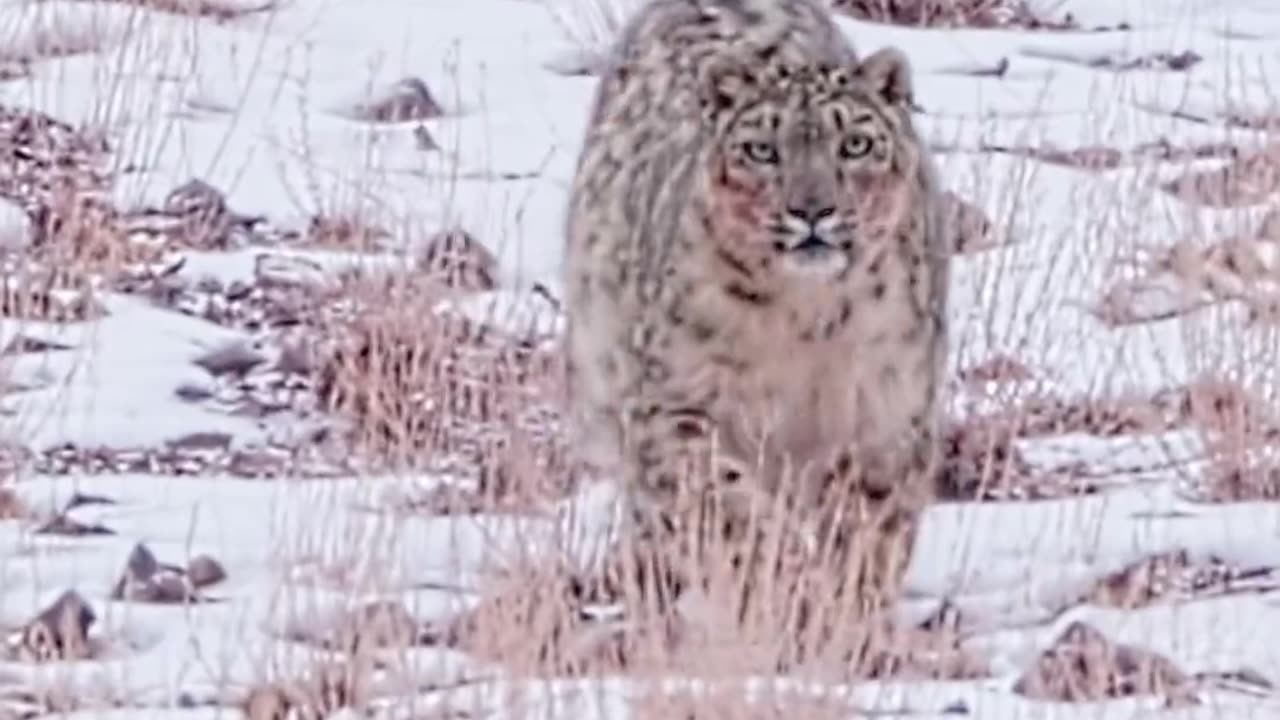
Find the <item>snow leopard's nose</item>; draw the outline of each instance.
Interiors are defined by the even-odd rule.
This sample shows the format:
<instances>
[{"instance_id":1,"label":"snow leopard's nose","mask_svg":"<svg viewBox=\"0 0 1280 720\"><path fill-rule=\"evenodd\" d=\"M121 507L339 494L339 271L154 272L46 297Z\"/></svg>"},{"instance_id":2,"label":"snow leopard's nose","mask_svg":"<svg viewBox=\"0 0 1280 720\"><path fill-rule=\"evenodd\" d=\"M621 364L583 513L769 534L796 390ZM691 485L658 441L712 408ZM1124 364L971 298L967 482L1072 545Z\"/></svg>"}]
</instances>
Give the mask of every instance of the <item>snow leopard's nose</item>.
<instances>
[{"instance_id":1,"label":"snow leopard's nose","mask_svg":"<svg viewBox=\"0 0 1280 720\"><path fill-rule=\"evenodd\" d=\"M795 205L789 205L786 210L788 216L804 223L811 228L816 228L821 221L834 215L836 210L834 206L816 202L808 202Z\"/></svg>"}]
</instances>

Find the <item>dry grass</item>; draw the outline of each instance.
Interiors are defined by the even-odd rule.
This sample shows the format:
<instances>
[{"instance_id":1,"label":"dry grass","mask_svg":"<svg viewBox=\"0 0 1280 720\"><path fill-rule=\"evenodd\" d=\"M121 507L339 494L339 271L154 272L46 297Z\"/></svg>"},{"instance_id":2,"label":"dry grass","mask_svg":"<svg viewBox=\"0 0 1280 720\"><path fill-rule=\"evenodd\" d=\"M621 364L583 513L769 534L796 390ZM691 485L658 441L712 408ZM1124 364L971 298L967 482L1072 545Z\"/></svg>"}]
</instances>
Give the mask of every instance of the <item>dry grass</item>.
<instances>
[{"instance_id":1,"label":"dry grass","mask_svg":"<svg viewBox=\"0 0 1280 720\"><path fill-rule=\"evenodd\" d=\"M342 293L355 307L350 315L319 329L319 335L335 345L320 370L318 393L322 408L349 421L354 446L395 467L457 471L477 483L467 494L476 509L561 495L567 488L562 445L555 413L557 358L553 351L439 307L450 295L448 282L434 285L420 267L409 272L351 278ZM448 271L435 276L447 282L458 276Z\"/></svg>"}]
</instances>

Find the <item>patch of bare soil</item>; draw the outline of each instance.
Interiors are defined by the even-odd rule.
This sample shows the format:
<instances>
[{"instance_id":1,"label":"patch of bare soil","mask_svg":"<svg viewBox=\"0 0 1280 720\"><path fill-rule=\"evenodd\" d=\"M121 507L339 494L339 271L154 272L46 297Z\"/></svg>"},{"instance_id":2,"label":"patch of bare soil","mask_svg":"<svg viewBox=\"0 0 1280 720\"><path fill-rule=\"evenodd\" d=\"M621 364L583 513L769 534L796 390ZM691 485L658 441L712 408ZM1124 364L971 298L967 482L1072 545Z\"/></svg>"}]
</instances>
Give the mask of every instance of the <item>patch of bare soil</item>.
<instances>
[{"instance_id":1,"label":"patch of bare soil","mask_svg":"<svg viewBox=\"0 0 1280 720\"><path fill-rule=\"evenodd\" d=\"M1211 451L1220 445L1224 457L1239 458L1242 442L1260 443L1280 439L1280 426L1273 410L1239 383L1207 376L1185 385L1169 388L1148 397L1135 395L1106 398L1032 396L1011 402L1006 409L979 414L952 422L944 437L944 463L937 492L942 500L1013 500L1046 499L1095 493L1103 489L1099 479L1075 467L1039 467L1027 461L1016 445L1017 441L1077 434L1108 438L1152 434L1181 429L1198 430L1206 439ZM1228 496L1242 492L1245 485L1255 488L1252 496L1280 494L1280 474L1275 471L1276 464L1256 464L1250 472L1239 471L1240 465L1218 462L1205 478L1209 486Z\"/></svg>"},{"instance_id":2,"label":"patch of bare soil","mask_svg":"<svg viewBox=\"0 0 1280 720\"><path fill-rule=\"evenodd\" d=\"M243 214L234 210L221 190L198 178L192 178L169 191L160 207L143 206L130 208L120 213L120 224L133 242L156 248L155 261L171 261L185 250L211 251L240 249L245 247L278 245L288 238L288 234L270 228L264 216ZM140 277L146 277L140 268L133 272Z\"/></svg>"},{"instance_id":3,"label":"patch of bare soil","mask_svg":"<svg viewBox=\"0 0 1280 720\"><path fill-rule=\"evenodd\" d=\"M1095 69L1117 72L1139 70L1148 71L1186 71L1203 61L1203 56L1189 50L1176 53L1162 51L1140 55L1132 55L1122 51L1097 53L1077 52L1054 48L1031 48L1022 48L1020 54L1038 59L1059 61Z\"/></svg>"},{"instance_id":4,"label":"patch of bare soil","mask_svg":"<svg viewBox=\"0 0 1280 720\"><path fill-rule=\"evenodd\" d=\"M959 372L959 379L968 386L981 386L991 383L1016 383L1028 381L1035 378L1035 374L1026 364L1011 356L1000 354L988 358L984 361L962 368Z\"/></svg>"},{"instance_id":5,"label":"patch of bare soil","mask_svg":"<svg viewBox=\"0 0 1280 720\"><path fill-rule=\"evenodd\" d=\"M397 123L409 121L420 121L442 116L445 111L423 79L415 76L407 76L384 88L380 89L364 101L355 103L344 111L345 115L354 119L372 123ZM420 150L438 149L433 140L425 144L420 136L417 142ZM424 125L418 125L416 131L427 133Z\"/></svg>"},{"instance_id":6,"label":"patch of bare soil","mask_svg":"<svg viewBox=\"0 0 1280 720\"><path fill-rule=\"evenodd\" d=\"M227 578L225 567L210 555L200 555L192 558L182 566L160 561L145 544L139 543L131 551L123 571L112 589L111 596L113 601L165 604L193 604L208 601L201 592Z\"/></svg>"},{"instance_id":7,"label":"patch of bare soil","mask_svg":"<svg viewBox=\"0 0 1280 720\"><path fill-rule=\"evenodd\" d=\"M943 441L944 464L938 480L937 497L944 501L980 500L984 501L1040 499L1091 492L1093 488L1086 486L1070 489L1035 477L1036 470L1028 463L1013 443L1013 435L1006 427L970 421L952 425Z\"/></svg>"},{"instance_id":8,"label":"patch of bare soil","mask_svg":"<svg viewBox=\"0 0 1280 720\"><path fill-rule=\"evenodd\" d=\"M1016 28L1036 30L1079 30L1079 25L1069 13L1055 18L1043 16L1024 0L834 0L832 7L837 11L860 20L921 27Z\"/></svg>"},{"instance_id":9,"label":"patch of bare soil","mask_svg":"<svg viewBox=\"0 0 1280 720\"><path fill-rule=\"evenodd\" d=\"M1181 241L1128 262L1132 271L1127 278L1109 287L1093 311L1098 318L1114 327L1169 318L1190 313L1215 304L1238 303L1246 310L1245 325L1280 324L1280 212L1273 212L1266 216L1256 231L1207 243Z\"/></svg>"},{"instance_id":10,"label":"patch of bare soil","mask_svg":"<svg viewBox=\"0 0 1280 720\"><path fill-rule=\"evenodd\" d=\"M1213 461L1201 477L1184 489L1184 496L1197 501L1229 503L1255 501L1273 502L1280 501L1280 460L1273 458L1252 459L1240 451L1236 450L1224 453ZM1267 438L1272 445L1280 441L1280 434Z\"/></svg>"},{"instance_id":11,"label":"patch of bare soil","mask_svg":"<svg viewBox=\"0 0 1280 720\"><path fill-rule=\"evenodd\" d=\"M1260 391L1251 393L1244 387L1224 384L1203 393L1193 411L1193 422L1205 444L1209 456L1207 466L1202 473L1186 484L1182 491L1190 498L1210 502L1269 501L1280 499L1280 458L1275 451L1280 445L1280 421L1275 410Z\"/></svg>"},{"instance_id":12,"label":"patch of bare soil","mask_svg":"<svg viewBox=\"0 0 1280 720\"><path fill-rule=\"evenodd\" d=\"M573 676L616 673L636 663L640 654L636 636L626 643L618 623L592 615L591 606L607 600L598 589L568 568L557 567L553 561L536 566L520 561L508 574L489 584L477 605L452 617L432 624L425 634L430 643L463 651L472 657L502 664L505 668L519 673ZM655 637L648 641L664 647L668 639Z\"/></svg>"},{"instance_id":13,"label":"patch of bare soil","mask_svg":"<svg viewBox=\"0 0 1280 720\"><path fill-rule=\"evenodd\" d=\"M1241 567L1214 556L1197 556L1183 549L1147 557L1104 578L1083 598L1085 602L1096 605L1126 609L1133 609L1165 602L1184 601L1232 594L1264 592L1280 587L1280 578L1275 567Z\"/></svg>"},{"instance_id":14,"label":"patch of bare soil","mask_svg":"<svg viewBox=\"0 0 1280 720\"><path fill-rule=\"evenodd\" d=\"M7 248L0 252L0 272L5 278L0 316L61 322L76 322L100 316L102 311L94 297L94 287L125 264L150 259L150 249L131 243L120 226L118 214L105 198L113 179L109 166L110 148L101 134L86 131L37 112L2 107L0 115L0 196L24 210L29 218L30 236L6 239Z\"/></svg>"},{"instance_id":15,"label":"patch of bare soil","mask_svg":"<svg viewBox=\"0 0 1280 720\"><path fill-rule=\"evenodd\" d=\"M1206 159L1233 159L1239 155L1239 148L1227 143L1201 143L1190 145L1177 145L1163 138L1125 149L1096 145L1068 149L1043 146L1020 146L984 143L978 147L979 151L1006 154L1024 157L1055 165L1090 171L1104 171L1154 162L1183 162Z\"/></svg>"},{"instance_id":16,"label":"patch of bare soil","mask_svg":"<svg viewBox=\"0 0 1280 720\"><path fill-rule=\"evenodd\" d=\"M1043 437L1076 433L1107 437L1154 433L1212 423L1212 418L1243 417L1252 425L1271 422L1272 413L1238 383L1206 377L1185 385L1167 389L1148 397L1133 395L1110 398L1079 398L1031 397L1012 404L1008 409L976 418L978 422L1008 429L1019 438Z\"/></svg>"},{"instance_id":17,"label":"patch of bare soil","mask_svg":"<svg viewBox=\"0 0 1280 720\"><path fill-rule=\"evenodd\" d=\"M437 233L429 238L416 258L415 269L423 275L442 285L451 292L478 292L498 289L499 266L497 257L471 234L460 228L453 228Z\"/></svg>"},{"instance_id":18,"label":"patch of bare soil","mask_svg":"<svg viewBox=\"0 0 1280 720\"><path fill-rule=\"evenodd\" d=\"M1259 151L1238 155L1230 162L1215 170L1191 172L1162 184L1161 189L1191 204L1214 207L1235 207L1259 204L1273 197L1280 189L1280 145L1273 145Z\"/></svg>"}]
</instances>

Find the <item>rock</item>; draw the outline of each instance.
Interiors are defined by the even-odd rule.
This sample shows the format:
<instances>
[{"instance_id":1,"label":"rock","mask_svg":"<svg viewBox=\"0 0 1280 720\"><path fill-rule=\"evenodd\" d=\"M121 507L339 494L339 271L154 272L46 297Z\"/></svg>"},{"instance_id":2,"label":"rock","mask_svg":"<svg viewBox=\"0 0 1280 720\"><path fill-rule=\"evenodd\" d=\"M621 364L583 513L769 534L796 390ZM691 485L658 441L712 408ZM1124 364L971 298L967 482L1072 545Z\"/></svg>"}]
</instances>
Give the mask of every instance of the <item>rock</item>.
<instances>
[{"instance_id":1,"label":"rock","mask_svg":"<svg viewBox=\"0 0 1280 720\"><path fill-rule=\"evenodd\" d=\"M178 224L166 231L166 235L174 236L184 245L201 249L226 249L243 245L251 237L254 226L266 219L261 216L250 216L235 212L229 207L225 193L201 179L191 179L171 191L164 200L162 211Z\"/></svg>"},{"instance_id":2,"label":"rock","mask_svg":"<svg viewBox=\"0 0 1280 720\"><path fill-rule=\"evenodd\" d=\"M64 513L59 513L45 522L34 531L37 534L58 535L72 537L82 537L94 535L115 535L114 531L100 524L94 523L84 523L77 520Z\"/></svg>"},{"instance_id":3,"label":"rock","mask_svg":"<svg viewBox=\"0 0 1280 720\"><path fill-rule=\"evenodd\" d=\"M219 583L227 578L227 574L223 566L215 559L208 555L198 555L190 560L186 569L187 576L192 586L197 589L201 589Z\"/></svg>"},{"instance_id":4,"label":"rock","mask_svg":"<svg viewBox=\"0 0 1280 720\"><path fill-rule=\"evenodd\" d=\"M153 553L143 543L138 543L132 550L126 563L126 573L132 578L140 582L144 582L151 579L159 570L159 564Z\"/></svg>"},{"instance_id":5,"label":"rock","mask_svg":"<svg viewBox=\"0 0 1280 720\"><path fill-rule=\"evenodd\" d=\"M163 204L163 211L174 216L211 218L227 213L227 203L224 193L208 183L197 178L193 178L174 189L166 197Z\"/></svg>"},{"instance_id":6,"label":"rock","mask_svg":"<svg viewBox=\"0 0 1280 720\"><path fill-rule=\"evenodd\" d=\"M439 117L445 113L423 80L417 77L410 76L403 78L365 102L354 103L348 114L355 118L369 122L391 123Z\"/></svg>"},{"instance_id":7,"label":"rock","mask_svg":"<svg viewBox=\"0 0 1280 720\"><path fill-rule=\"evenodd\" d=\"M942 212L945 218L945 226L951 233L949 244L952 251L959 254L969 254L993 248L1001 244L995 233L995 226L982 210L952 192L945 192L942 197Z\"/></svg>"},{"instance_id":8,"label":"rock","mask_svg":"<svg viewBox=\"0 0 1280 720\"><path fill-rule=\"evenodd\" d=\"M73 589L63 593L49 606L23 627L18 642L17 655L31 662L45 662L59 660L85 659L91 655L89 632L97 617L89 604Z\"/></svg>"},{"instance_id":9,"label":"rock","mask_svg":"<svg viewBox=\"0 0 1280 720\"><path fill-rule=\"evenodd\" d=\"M185 570L160 563L148 547L139 542L131 552L124 571L114 587L111 596L114 600L166 604L186 603L199 601L194 585Z\"/></svg>"},{"instance_id":10,"label":"rock","mask_svg":"<svg viewBox=\"0 0 1280 720\"><path fill-rule=\"evenodd\" d=\"M290 716L290 711L296 709L296 704L290 696L289 692L283 687L272 684L257 686L251 689L241 705L241 709L247 720L283 720Z\"/></svg>"},{"instance_id":11,"label":"rock","mask_svg":"<svg viewBox=\"0 0 1280 720\"><path fill-rule=\"evenodd\" d=\"M282 629L284 636L290 640L341 652L355 654L373 649L386 648L403 648L417 643L423 627L400 602L389 600L376 600L350 608L338 608L305 616L289 618Z\"/></svg>"},{"instance_id":12,"label":"rock","mask_svg":"<svg viewBox=\"0 0 1280 720\"><path fill-rule=\"evenodd\" d=\"M206 386L193 383L184 383L174 390L175 394L178 398L187 402L201 402L212 398L215 394L214 390Z\"/></svg>"},{"instance_id":13,"label":"rock","mask_svg":"<svg viewBox=\"0 0 1280 720\"><path fill-rule=\"evenodd\" d=\"M1112 642L1095 628L1083 622L1076 621L1071 623L1016 682L1013 691L1031 699L1058 702L1096 702L1133 696L1154 695L1166 697L1171 704L1194 705L1200 703L1192 692L1193 680L1170 660L1154 652L1136 647Z\"/></svg>"},{"instance_id":14,"label":"rock","mask_svg":"<svg viewBox=\"0 0 1280 720\"><path fill-rule=\"evenodd\" d=\"M266 288L318 290L324 287L329 281L329 276L322 265L312 260L297 256L265 253L256 256L254 266L255 279L259 285Z\"/></svg>"},{"instance_id":15,"label":"rock","mask_svg":"<svg viewBox=\"0 0 1280 720\"><path fill-rule=\"evenodd\" d=\"M497 288L498 260L494 254L463 229L455 228L438 233L427 240L418 258L418 269L439 280L451 289L467 292L489 291Z\"/></svg>"},{"instance_id":16,"label":"rock","mask_svg":"<svg viewBox=\"0 0 1280 720\"><path fill-rule=\"evenodd\" d=\"M243 375L267 360L266 356L253 347L248 341L232 341L196 358L193 362L215 376L231 374L236 375Z\"/></svg>"},{"instance_id":17,"label":"rock","mask_svg":"<svg viewBox=\"0 0 1280 720\"><path fill-rule=\"evenodd\" d=\"M246 448L233 453L227 465L227 472L237 477L249 479L275 478L284 476L289 468L292 458L286 450L260 446Z\"/></svg>"}]
</instances>

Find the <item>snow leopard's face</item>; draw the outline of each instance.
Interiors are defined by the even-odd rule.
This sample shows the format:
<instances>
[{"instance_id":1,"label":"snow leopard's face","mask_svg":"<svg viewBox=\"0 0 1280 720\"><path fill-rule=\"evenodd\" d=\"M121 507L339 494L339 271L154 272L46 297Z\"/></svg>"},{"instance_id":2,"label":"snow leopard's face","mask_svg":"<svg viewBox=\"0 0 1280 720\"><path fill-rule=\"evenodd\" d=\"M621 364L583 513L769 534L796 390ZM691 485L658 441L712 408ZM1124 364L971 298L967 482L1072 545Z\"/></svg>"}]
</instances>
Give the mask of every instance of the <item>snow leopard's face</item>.
<instances>
[{"instance_id":1,"label":"snow leopard's face","mask_svg":"<svg viewBox=\"0 0 1280 720\"><path fill-rule=\"evenodd\" d=\"M842 279L873 255L877 244L883 245L906 220L919 196L919 145L907 124L906 96L899 88L909 70L896 52L886 59L876 55L852 72L842 69L815 69L806 79L777 87L758 87L757 97L734 108L721 125L714 151L710 153L707 179L717 231L711 234L724 246L716 249L756 272L775 272L788 279L819 282Z\"/></svg>"}]
</instances>

